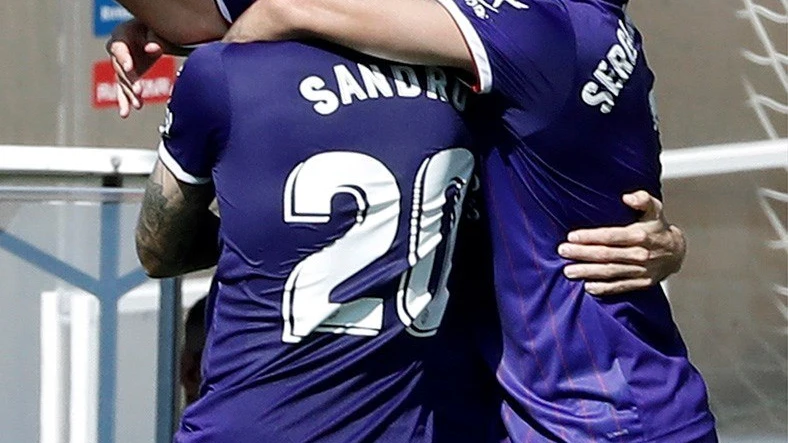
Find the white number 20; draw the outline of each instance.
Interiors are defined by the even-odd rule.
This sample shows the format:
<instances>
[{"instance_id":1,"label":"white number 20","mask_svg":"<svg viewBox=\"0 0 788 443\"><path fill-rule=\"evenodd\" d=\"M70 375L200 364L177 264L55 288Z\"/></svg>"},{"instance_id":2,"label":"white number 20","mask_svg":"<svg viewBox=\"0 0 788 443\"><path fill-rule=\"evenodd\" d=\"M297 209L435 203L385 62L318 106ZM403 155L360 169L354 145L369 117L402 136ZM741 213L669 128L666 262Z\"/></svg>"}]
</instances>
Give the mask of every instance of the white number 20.
<instances>
[{"instance_id":1,"label":"white number 20","mask_svg":"<svg viewBox=\"0 0 788 443\"><path fill-rule=\"evenodd\" d=\"M401 206L401 193L394 175L382 162L368 155L354 152L333 151L314 155L294 168L288 176L284 193L284 222L324 224L330 220L332 198L338 194L350 194L355 200L358 208L354 225L340 238L299 262L290 274L285 284L282 303L284 325L282 341L296 344L313 332L372 336L377 335L383 327L383 298L363 298L343 303L331 302L331 291L385 254L393 244L398 229ZM398 316L410 333L419 336L434 335L441 321L448 297L446 286L456 234L456 224L474 164L473 155L463 148L440 151L422 163L413 186L413 201L410 208L408 271L403 274L397 296Z\"/></svg>"}]
</instances>

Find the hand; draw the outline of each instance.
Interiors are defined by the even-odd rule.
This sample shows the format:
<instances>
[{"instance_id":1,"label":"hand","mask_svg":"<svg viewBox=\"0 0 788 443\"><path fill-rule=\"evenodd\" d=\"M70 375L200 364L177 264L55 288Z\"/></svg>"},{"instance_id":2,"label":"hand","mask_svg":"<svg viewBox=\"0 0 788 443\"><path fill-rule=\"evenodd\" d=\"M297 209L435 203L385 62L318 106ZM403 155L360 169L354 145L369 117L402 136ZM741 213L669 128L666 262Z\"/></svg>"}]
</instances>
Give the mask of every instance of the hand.
<instances>
[{"instance_id":1,"label":"hand","mask_svg":"<svg viewBox=\"0 0 788 443\"><path fill-rule=\"evenodd\" d=\"M147 26L136 19L132 19L118 25L113 31L111 36L106 45L107 51L110 55L117 80L117 93L119 113L122 118L128 117L132 107L139 110L143 106L141 76L164 54L164 45Z\"/></svg>"},{"instance_id":2,"label":"hand","mask_svg":"<svg viewBox=\"0 0 788 443\"><path fill-rule=\"evenodd\" d=\"M560 245L558 251L561 256L581 263L568 264L564 269L565 276L571 279L586 279L585 289L588 293L596 295L612 295L647 288L663 280L680 269L686 253L686 241L680 229L668 223L663 213L663 206L661 202L644 191L623 195L622 201L630 207L643 212L643 216L636 222L628 226L578 230L568 233L568 242Z\"/></svg>"}]
</instances>

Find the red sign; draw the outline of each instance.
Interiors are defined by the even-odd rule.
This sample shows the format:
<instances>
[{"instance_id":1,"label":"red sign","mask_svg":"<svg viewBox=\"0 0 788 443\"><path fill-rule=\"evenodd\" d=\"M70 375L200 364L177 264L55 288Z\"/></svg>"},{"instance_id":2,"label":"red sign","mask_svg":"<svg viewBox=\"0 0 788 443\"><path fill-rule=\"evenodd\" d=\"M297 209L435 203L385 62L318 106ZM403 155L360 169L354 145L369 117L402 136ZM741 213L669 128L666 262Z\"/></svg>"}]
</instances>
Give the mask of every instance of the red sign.
<instances>
[{"instance_id":1,"label":"red sign","mask_svg":"<svg viewBox=\"0 0 788 443\"><path fill-rule=\"evenodd\" d=\"M176 75L175 61L173 57L163 57L154 64L142 78L142 97L145 103L163 103L169 99ZM103 60L93 64L92 103L94 108L107 108L118 106L115 74L110 60Z\"/></svg>"}]
</instances>

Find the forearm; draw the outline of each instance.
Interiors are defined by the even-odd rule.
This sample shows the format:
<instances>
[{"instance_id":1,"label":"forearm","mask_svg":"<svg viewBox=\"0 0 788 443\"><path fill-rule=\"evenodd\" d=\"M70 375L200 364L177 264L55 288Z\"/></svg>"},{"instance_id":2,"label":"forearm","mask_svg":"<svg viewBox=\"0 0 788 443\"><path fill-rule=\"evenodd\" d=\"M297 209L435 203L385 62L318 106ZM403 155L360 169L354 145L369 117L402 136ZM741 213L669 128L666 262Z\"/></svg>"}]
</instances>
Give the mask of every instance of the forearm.
<instances>
[{"instance_id":1,"label":"forearm","mask_svg":"<svg viewBox=\"0 0 788 443\"><path fill-rule=\"evenodd\" d=\"M169 277L213 266L218 258L217 238L219 221L208 209L213 196L212 188L204 186L194 186L178 182L173 178L161 163L157 163L148 183L135 234L138 257L149 276L157 278Z\"/></svg>"},{"instance_id":2,"label":"forearm","mask_svg":"<svg viewBox=\"0 0 788 443\"><path fill-rule=\"evenodd\" d=\"M458 67L469 71L473 69L471 58L459 29L446 11L434 0L265 0L254 3L231 29L225 39L233 41L251 41L255 40L272 41L311 38L327 40L374 56L402 62Z\"/></svg>"},{"instance_id":3,"label":"forearm","mask_svg":"<svg viewBox=\"0 0 788 443\"><path fill-rule=\"evenodd\" d=\"M219 13L213 0L118 0L123 6L157 35L163 39L176 45L185 45L208 41L221 39L229 26Z\"/></svg>"},{"instance_id":4,"label":"forearm","mask_svg":"<svg viewBox=\"0 0 788 443\"><path fill-rule=\"evenodd\" d=\"M137 231L137 253L148 275L154 278L163 278L176 276L211 267L217 263L219 252L216 240L218 229L218 220L211 214L205 214L199 226L194 226L193 237L190 239L178 238L178 229L163 230L159 232L147 232L143 229ZM146 236L156 235L164 238L169 236L179 239L175 242L164 247L156 242L146 241Z\"/></svg>"}]
</instances>

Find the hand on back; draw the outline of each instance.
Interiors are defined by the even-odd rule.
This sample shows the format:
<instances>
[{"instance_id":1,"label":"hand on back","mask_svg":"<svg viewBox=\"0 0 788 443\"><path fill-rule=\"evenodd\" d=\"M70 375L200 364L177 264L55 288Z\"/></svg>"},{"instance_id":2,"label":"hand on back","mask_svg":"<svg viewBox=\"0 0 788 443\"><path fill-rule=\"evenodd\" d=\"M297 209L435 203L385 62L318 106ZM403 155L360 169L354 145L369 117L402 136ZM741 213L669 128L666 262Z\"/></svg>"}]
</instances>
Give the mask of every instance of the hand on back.
<instances>
[{"instance_id":1,"label":"hand on back","mask_svg":"<svg viewBox=\"0 0 788 443\"><path fill-rule=\"evenodd\" d=\"M686 243L682 231L678 228L668 223L664 215L662 203L644 190L622 196L624 203L634 209L642 211L643 215L638 221L628 226L578 230L568 233L567 242L559 245L559 253L562 257L578 262L567 265L563 273L570 279L586 279L585 290L594 295L614 295L647 288L660 282L680 269L686 252Z\"/></svg>"}]
</instances>

